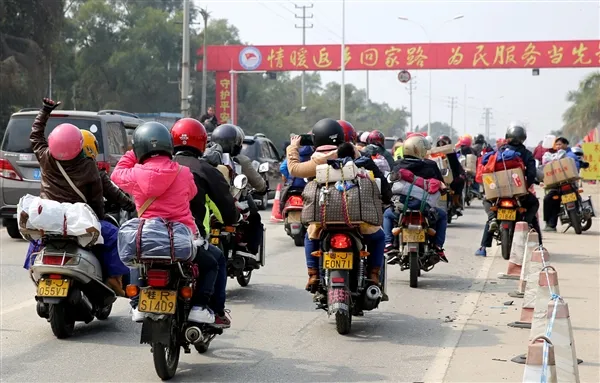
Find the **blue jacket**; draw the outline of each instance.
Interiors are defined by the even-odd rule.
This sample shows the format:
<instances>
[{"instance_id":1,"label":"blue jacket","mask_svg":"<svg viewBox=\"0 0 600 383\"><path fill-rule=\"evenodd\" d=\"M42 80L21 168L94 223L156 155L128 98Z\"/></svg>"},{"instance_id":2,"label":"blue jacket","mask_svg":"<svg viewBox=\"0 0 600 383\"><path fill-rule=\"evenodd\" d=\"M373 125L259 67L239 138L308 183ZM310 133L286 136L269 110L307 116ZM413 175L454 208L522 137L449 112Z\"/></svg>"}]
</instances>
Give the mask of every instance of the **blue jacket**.
<instances>
[{"instance_id":1,"label":"blue jacket","mask_svg":"<svg viewBox=\"0 0 600 383\"><path fill-rule=\"evenodd\" d=\"M571 151L571 148L567 148L566 153L566 157L572 158L576 161L575 162L577 168L578 173L579 172L581 167L581 159Z\"/></svg>"},{"instance_id":2,"label":"blue jacket","mask_svg":"<svg viewBox=\"0 0 600 383\"><path fill-rule=\"evenodd\" d=\"M289 171L287 165L287 158L280 164L280 171L282 175L286 178L286 185L290 185L295 188L302 188L306 185L306 181L302 178L290 177ZM304 162L309 160L314 152L313 147L309 146L304 146L299 149L300 162Z\"/></svg>"}]
</instances>

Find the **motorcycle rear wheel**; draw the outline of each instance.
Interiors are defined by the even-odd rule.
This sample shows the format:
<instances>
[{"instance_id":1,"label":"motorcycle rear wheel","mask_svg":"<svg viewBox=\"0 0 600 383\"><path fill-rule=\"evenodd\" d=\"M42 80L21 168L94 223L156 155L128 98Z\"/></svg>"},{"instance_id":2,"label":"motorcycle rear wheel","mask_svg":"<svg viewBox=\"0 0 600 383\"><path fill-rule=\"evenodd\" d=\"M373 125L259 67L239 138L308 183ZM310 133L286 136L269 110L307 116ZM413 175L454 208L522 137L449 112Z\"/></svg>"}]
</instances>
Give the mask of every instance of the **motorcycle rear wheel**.
<instances>
[{"instance_id":1,"label":"motorcycle rear wheel","mask_svg":"<svg viewBox=\"0 0 600 383\"><path fill-rule=\"evenodd\" d=\"M418 254L416 253L411 253L409 256L409 286L412 288L417 288L418 286L418 277L420 273L420 268L418 260Z\"/></svg>"},{"instance_id":2,"label":"motorcycle rear wheel","mask_svg":"<svg viewBox=\"0 0 600 383\"><path fill-rule=\"evenodd\" d=\"M352 315L348 312L336 312L335 316L336 324L336 329L339 335L346 335L350 333L351 329L352 319Z\"/></svg>"},{"instance_id":3,"label":"motorcycle rear wheel","mask_svg":"<svg viewBox=\"0 0 600 383\"><path fill-rule=\"evenodd\" d=\"M576 234L579 235L582 233L581 221L578 212L575 210L569 210L568 213L570 224L573 228Z\"/></svg>"},{"instance_id":4,"label":"motorcycle rear wheel","mask_svg":"<svg viewBox=\"0 0 600 383\"><path fill-rule=\"evenodd\" d=\"M171 321L171 330L170 343L169 345L165 345L158 343L153 343L152 345L154 366L157 374L162 380L168 380L174 377L177 369L180 355L180 347L177 341L177 324L174 318Z\"/></svg>"},{"instance_id":5,"label":"motorcycle rear wheel","mask_svg":"<svg viewBox=\"0 0 600 383\"><path fill-rule=\"evenodd\" d=\"M501 229L500 239L501 243L501 250L502 256L505 260L509 260L511 251L512 244L512 240L510 235L510 231L508 230Z\"/></svg>"},{"instance_id":6,"label":"motorcycle rear wheel","mask_svg":"<svg viewBox=\"0 0 600 383\"><path fill-rule=\"evenodd\" d=\"M295 246L299 247L303 247L304 245L304 236L298 235L294 236L293 238Z\"/></svg>"},{"instance_id":7,"label":"motorcycle rear wheel","mask_svg":"<svg viewBox=\"0 0 600 383\"><path fill-rule=\"evenodd\" d=\"M54 304L50 305L49 314L49 320L53 334L59 339L64 339L69 337L73 334L75 321L68 316L66 304L64 303Z\"/></svg>"}]
</instances>

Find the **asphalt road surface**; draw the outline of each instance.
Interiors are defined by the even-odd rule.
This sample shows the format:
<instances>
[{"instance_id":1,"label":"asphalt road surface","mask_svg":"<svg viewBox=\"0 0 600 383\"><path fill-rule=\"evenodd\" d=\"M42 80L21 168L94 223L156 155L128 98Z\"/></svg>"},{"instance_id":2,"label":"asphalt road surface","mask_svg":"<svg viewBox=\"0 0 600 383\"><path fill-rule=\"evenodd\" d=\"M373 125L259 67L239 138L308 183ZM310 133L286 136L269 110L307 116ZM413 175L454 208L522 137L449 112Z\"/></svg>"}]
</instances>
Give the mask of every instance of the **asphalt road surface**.
<instances>
[{"instance_id":1,"label":"asphalt road surface","mask_svg":"<svg viewBox=\"0 0 600 383\"><path fill-rule=\"evenodd\" d=\"M303 249L295 246L280 224L267 224L267 256L265 268L255 272L248 287L241 288L235 280L229 280L228 303L232 316L232 327L214 340L206 354L182 354L175 381L275 382L440 381L463 329L457 318L472 310L477 295L491 264L491 258L480 258L473 255L479 243L485 217L480 202L475 202L462 217L449 226L446 247L450 264L439 263L431 273L423 273L418 290L408 287L408 271L401 272L397 265L388 269L388 294L391 301L382 303L379 308L353 320L352 333L346 336L337 335L334 320L321 310L316 310L310 295L303 289L307 279ZM54 337L46 320L39 318L35 312L34 287L22 265L27 247L27 242L10 239L3 229L0 237L1 275L1 367L0 380L8 382L60 381L65 382L150 382L159 380L154 369L149 345L139 345L141 325L131 322L128 302L122 298L117 301L108 320L77 324L74 335L69 340L59 340ZM270 212L263 212L263 220L268 223Z\"/></svg>"}]
</instances>

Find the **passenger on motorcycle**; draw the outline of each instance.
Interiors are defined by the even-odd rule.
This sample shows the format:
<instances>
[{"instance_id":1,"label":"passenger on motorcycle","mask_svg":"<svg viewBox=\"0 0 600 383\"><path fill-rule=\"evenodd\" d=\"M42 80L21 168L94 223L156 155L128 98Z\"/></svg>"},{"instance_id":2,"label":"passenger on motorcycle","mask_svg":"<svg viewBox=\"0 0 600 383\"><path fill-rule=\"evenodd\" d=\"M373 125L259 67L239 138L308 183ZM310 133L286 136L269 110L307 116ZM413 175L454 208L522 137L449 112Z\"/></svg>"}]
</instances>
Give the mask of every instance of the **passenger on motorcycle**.
<instances>
[{"instance_id":1,"label":"passenger on motorcycle","mask_svg":"<svg viewBox=\"0 0 600 383\"><path fill-rule=\"evenodd\" d=\"M385 148L385 136L381 131L375 130L370 132L366 140L368 145L362 150L362 153L372 158L374 157L376 158L380 156L386 160L389 170L386 170L385 167L380 164L378 165L382 172L390 171L394 164L394 160L392 154L388 152Z\"/></svg>"},{"instance_id":2,"label":"passenger on motorcycle","mask_svg":"<svg viewBox=\"0 0 600 383\"><path fill-rule=\"evenodd\" d=\"M169 130L163 125L157 122L146 122L136 128L133 134L133 150L124 154L118 162L111 176L112 181L134 197L139 217L147 219L158 218L181 223L189 227L195 237L200 241L200 234L189 205L198 192L191 170L173 161L173 141ZM192 307L188 317L189 321L199 323L214 323L215 317L209 306L217 276L218 265L216 260L202 251L198 251L193 261L199 268L198 282L191 301ZM132 321L143 321L144 315L137 310L137 299L133 298L131 304L133 309Z\"/></svg>"},{"instance_id":3,"label":"passenger on motorcycle","mask_svg":"<svg viewBox=\"0 0 600 383\"><path fill-rule=\"evenodd\" d=\"M560 213L561 199L554 199L554 197L559 194L557 189L549 189L544 198L543 214L544 216L545 226L544 231L549 232L556 232L556 227L558 223L558 218ZM573 148L569 148L569 141L563 137L558 137L555 141L553 150L557 152L561 150L565 151L565 156L574 159L578 173L581 168L588 168L590 164L582 160L583 151L579 147Z\"/></svg>"},{"instance_id":4,"label":"passenger on motorcycle","mask_svg":"<svg viewBox=\"0 0 600 383\"><path fill-rule=\"evenodd\" d=\"M446 185L453 191L452 202L456 210L457 216L462 216L462 195L464 188L467 175L458 158L458 153L452 152L445 155L448 160L448 163L453 175L453 180L450 185ZM438 139L436 143L437 148L442 146L451 145L452 141L450 137L446 135L441 135Z\"/></svg>"},{"instance_id":5,"label":"passenger on motorcycle","mask_svg":"<svg viewBox=\"0 0 600 383\"><path fill-rule=\"evenodd\" d=\"M214 143L220 145L224 153L228 153L232 158L236 162L241 166L242 173L248 178L248 184L260 194L267 192L267 186L264 179L252 165L252 161L247 156L240 154L242 147L244 137L244 133L242 129L232 124L225 124L218 127L213 133L211 138ZM247 250L253 254L257 254L259 250L259 246L262 242L264 227L261 221L261 217L258 211L251 211L248 217L248 225L247 229L244 233Z\"/></svg>"},{"instance_id":6,"label":"passenger on motorcycle","mask_svg":"<svg viewBox=\"0 0 600 383\"><path fill-rule=\"evenodd\" d=\"M40 198L52 200L62 203L87 203L97 216L101 223L101 233L105 244L101 256L103 265L108 273L105 283L118 295L124 296L122 276L128 274L128 270L122 264L116 251L117 235L117 228L105 220L102 180L95 161L84 154L83 150L83 137L81 131L75 126L71 124L61 124L54 128L46 140L45 133L46 124L52 111L61 104L48 98L43 98L43 105L35 119L30 136L31 146L41 168ZM31 244L28 253L28 259L35 248L35 244Z\"/></svg>"},{"instance_id":7,"label":"passenger on motorcycle","mask_svg":"<svg viewBox=\"0 0 600 383\"><path fill-rule=\"evenodd\" d=\"M443 177L440 170L435 162L425 158L428 145L425 138L418 135L413 135L404 142L404 158L397 161L394 165L392 172L392 182L397 179L397 175L401 169L405 169L411 172L416 176L426 179L436 179L443 183ZM433 226L436 231L434 242L436 252L442 261L448 263L443 247L445 242L447 225L447 213L443 209L436 207L431 207L427 205L428 208L435 208L438 218ZM398 221L399 215L391 208L387 208L384 214L383 221L383 227L385 234L386 251L392 250L393 236L392 231L396 222ZM421 201L411 198L408 202L408 209L420 210ZM391 263L395 262L397 259L393 258L387 261ZM406 200L404 197L403 204Z\"/></svg>"},{"instance_id":8,"label":"passenger on motorcycle","mask_svg":"<svg viewBox=\"0 0 600 383\"><path fill-rule=\"evenodd\" d=\"M498 149L499 151L507 149L517 152L525 165L525 174L526 184L528 191L536 183L537 171L535 160L532 153L524 146L527 136L526 130L521 123L511 123L507 130L504 143ZM480 248L476 251L475 255L480 256L487 256L486 248L491 247L493 238L493 234L498 228L495 212L491 210L492 205L490 201L484 200L483 205L487 215L488 219L485 226ZM521 206L526 209L524 216L525 221L531 226L535 227L539 226L536 217L539 207L539 202L536 196L529 192L524 196L520 198Z\"/></svg>"},{"instance_id":9,"label":"passenger on motorcycle","mask_svg":"<svg viewBox=\"0 0 600 383\"><path fill-rule=\"evenodd\" d=\"M184 118L177 121L171 129L175 154L174 161L190 169L198 192L190 202L190 209L202 236L207 238L208 232L204 225L204 221L207 215L207 203L209 199L215 207L224 225L230 226L238 222L239 215L227 181L219 171L205 160L201 158L206 148L207 140L207 133L200 121L190 118ZM197 250L207 257L213 257L218 265L218 272L211 301L208 306L215 314L215 326L226 328L230 327L231 323L225 312L227 273L227 266L225 257L220 249L213 245L207 243Z\"/></svg>"},{"instance_id":10,"label":"passenger on motorcycle","mask_svg":"<svg viewBox=\"0 0 600 383\"><path fill-rule=\"evenodd\" d=\"M357 142L356 146L359 151L361 151L365 149L368 144L367 143L367 139L369 136L370 132L366 131L364 132L358 132L357 135Z\"/></svg>"},{"instance_id":11,"label":"passenger on motorcycle","mask_svg":"<svg viewBox=\"0 0 600 383\"><path fill-rule=\"evenodd\" d=\"M478 134L475 138L472 148L475 153L476 156L481 156L484 149L488 145L483 134Z\"/></svg>"},{"instance_id":12,"label":"passenger on motorcycle","mask_svg":"<svg viewBox=\"0 0 600 383\"><path fill-rule=\"evenodd\" d=\"M338 159L338 147L344 143L344 131L342 127L335 119L322 119L315 124L312 131L315 152L309 161L300 162L299 156L300 136L292 137L291 144L287 149L288 167L290 174L295 177L312 178L316 176L316 165L325 164L330 159ZM363 224L360 229L370 253L369 262L369 276L372 281L379 283L381 269L383 265L383 243L384 235L380 227ZM310 292L312 287L319 284L319 258L312 256L312 252L319 250L320 245L319 241L321 228L319 224L310 224L305 239L305 253L308 272L308 282L305 288ZM355 158L360 156L359 151L355 149Z\"/></svg>"}]
</instances>

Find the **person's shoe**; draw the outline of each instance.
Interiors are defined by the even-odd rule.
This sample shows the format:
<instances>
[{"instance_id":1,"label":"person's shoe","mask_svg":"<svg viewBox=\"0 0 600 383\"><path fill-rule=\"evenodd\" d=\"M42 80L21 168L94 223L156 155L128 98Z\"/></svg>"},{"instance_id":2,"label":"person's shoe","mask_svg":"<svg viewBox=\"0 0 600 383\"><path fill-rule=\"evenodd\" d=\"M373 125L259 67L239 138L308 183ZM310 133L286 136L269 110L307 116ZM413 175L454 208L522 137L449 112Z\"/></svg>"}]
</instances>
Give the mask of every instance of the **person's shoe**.
<instances>
[{"instance_id":1,"label":"person's shoe","mask_svg":"<svg viewBox=\"0 0 600 383\"><path fill-rule=\"evenodd\" d=\"M209 309L204 307L198 306L193 306L190 311L188 318L188 322L200 323L204 323L211 324L215 323L215 316L213 312Z\"/></svg>"},{"instance_id":2,"label":"person's shoe","mask_svg":"<svg viewBox=\"0 0 600 383\"><path fill-rule=\"evenodd\" d=\"M492 233L498 230L498 222L495 218L491 220L490 219L488 232L490 232Z\"/></svg>"},{"instance_id":3,"label":"person's shoe","mask_svg":"<svg viewBox=\"0 0 600 383\"><path fill-rule=\"evenodd\" d=\"M459 217L463 216L462 210L461 208L457 208L456 210L456 214L458 218Z\"/></svg>"},{"instance_id":4,"label":"person's shoe","mask_svg":"<svg viewBox=\"0 0 600 383\"><path fill-rule=\"evenodd\" d=\"M145 317L145 313L139 311L136 306L136 308L132 308L131 312L132 316L132 321L135 322L139 323L143 322Z\"/></svg>"},{"instance_id":5,"label":"person's shoe","mask_svg":"<svg viewBox=\"0 0 600 383\"><path fill-rule=\"evenodd\" d=\"M395 250L393 244L386 244L384 250L384 254L386 254Z\"/></svg>"},{"instance_id":6,"label":"person's shoe","mask_svg":"<svg viewBox=\"0 0 600 383\"><path fill-rule=\"evenodd\" d=\"M436 253L439 257L442 262L449 263L449 262L445 254L444 250L441 246L437 246L436 244L435 249Z\"/></svg>"},{"instance_id":7,"label":"person's shoe","mask_svg":"<svg viewBox=\"0 0 600 383\"><path fill-rule=\"evenodd\" d=\"M389 301L389 299L388 295L384 292L382 292L382 294L381 301L384 302Z\"/></svg>"},{"instance_id":8,"label":"person's shoe","mask_svg":"<svg viewBox=\"0 0 600 383\"><path fill-rule=\"evenodd\" d=\"M214 327L225 328L230 328L231 326L231 319L230 310L226 309L225 308L223 315L220 315L216 314L215 317Z\"/></svg>"},{"instance_id":9,"label":"person's shoe","mask_svg":"<svg viewBox=\"0 0 600 383\"><path fill-rule=\"evenodd\" d=\"M319 270L316 268L308 268L308 274L309 278L307 284L305 288L308 291L313 291L313 287L318 285L319 283Z\"/></svg>"},{"instance_id":10,"label":"person's shoe","mask_svg":"<svg viewBox=\"0 0 600 383\"><path fill-rule=\"evenodd\" d=\"M487 252L485 247L480 247L475 253L476 256L480 256L485 257L487 256Z\"/></svg>"},{"instance_id":11,"label":"person's shoe","mask_svg":"<svg viewBox=\"0 0 600 383\"><path fill-rule=\"evenodd\" d=\"M126 296L124 289L123 291L122 282L122 276L113 276L106 279L106 285L110 287L114 292L117 296L124 297Z\"/></svg>"},{"instance_id":12,"label":"person's shoe","mask_svg":"<svg viewBox=\"0 0 600 383\"><path fill-rule=\"evenodd\" d=\"M553 227L549 225L546 225L543 230L545 232L557 232L557 231L556 227Z\"/></svg>"}]
</instances>

